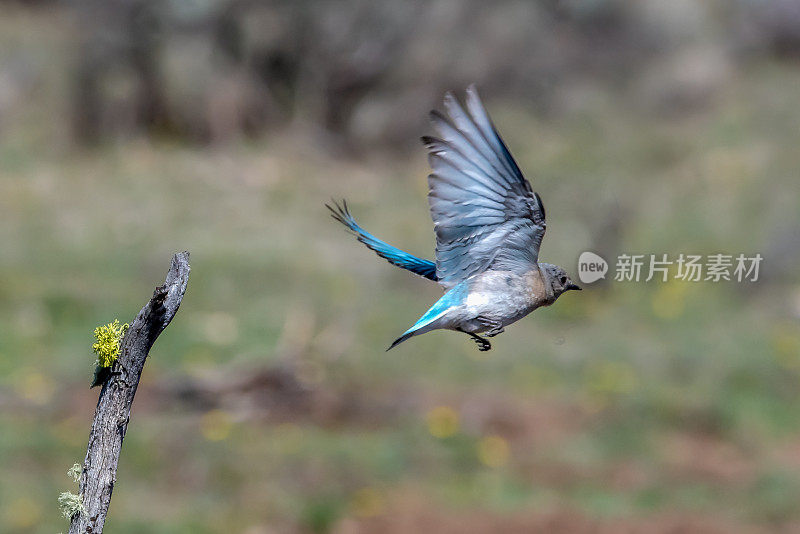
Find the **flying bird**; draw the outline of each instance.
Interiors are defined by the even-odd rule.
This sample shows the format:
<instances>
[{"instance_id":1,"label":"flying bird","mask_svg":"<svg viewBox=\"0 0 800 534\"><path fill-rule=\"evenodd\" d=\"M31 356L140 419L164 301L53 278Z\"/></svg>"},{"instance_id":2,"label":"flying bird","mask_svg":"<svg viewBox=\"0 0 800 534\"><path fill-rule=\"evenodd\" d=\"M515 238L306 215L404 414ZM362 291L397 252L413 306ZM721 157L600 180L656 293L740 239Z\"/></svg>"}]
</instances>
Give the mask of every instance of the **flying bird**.
<instances>
[{"instance_id":1,"label":"flying bird","mask_svg":"<svg viewBox=\"0 0 800 534\"><path fill-rule=\"evenodd\" d=\"M581 289L560 266L539 262L539 249L546 229L545 210L541 199L524 176L491 121L473 84L466 91L466 112L451 92L444 96L445 115L435 110L430 113L431 122L438 135L421 137L428 152L430 166L428 199L436 237L435 262L419 258L386 243L360 227L350 213L346 201L327 206L336 220L344 225L365 245L390 263L440 284L447 291L419 320L391 344L389 350L412 337L437 329L447 329L467 333L483 352L492 348L488 338L502 333L505 327L540 307L552 305L565 291Z\"/></svg>"}]
</instances>

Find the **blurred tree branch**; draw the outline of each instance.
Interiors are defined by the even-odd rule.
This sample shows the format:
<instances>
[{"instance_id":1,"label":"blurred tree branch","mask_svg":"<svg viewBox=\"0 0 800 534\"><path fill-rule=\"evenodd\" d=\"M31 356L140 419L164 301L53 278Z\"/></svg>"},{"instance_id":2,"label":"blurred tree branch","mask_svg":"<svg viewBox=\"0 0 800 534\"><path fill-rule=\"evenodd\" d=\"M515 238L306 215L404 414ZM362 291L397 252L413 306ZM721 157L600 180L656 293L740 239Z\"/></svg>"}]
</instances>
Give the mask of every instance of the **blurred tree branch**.
<instances>
[{"instance_id":1,"label":"blurred tree branch","mask_svg":"<svg viewBox=\"0 0 800 534\"><path fill-rule=\"evenodd\" d=\"M87 453L80 478L80 490L83 511L72 516L69 534L102 533L116 478L117 466L123 440L127 430L131 408L145 361L154 342L171 321L180 305L187 286L190 269L188 261L189 252L182 252L174 255L164 284L156 288L152 297L133 320L122 341L120 355L112 370L112 374L101 390L90 434Z\"/></svg>"}]
</instances>

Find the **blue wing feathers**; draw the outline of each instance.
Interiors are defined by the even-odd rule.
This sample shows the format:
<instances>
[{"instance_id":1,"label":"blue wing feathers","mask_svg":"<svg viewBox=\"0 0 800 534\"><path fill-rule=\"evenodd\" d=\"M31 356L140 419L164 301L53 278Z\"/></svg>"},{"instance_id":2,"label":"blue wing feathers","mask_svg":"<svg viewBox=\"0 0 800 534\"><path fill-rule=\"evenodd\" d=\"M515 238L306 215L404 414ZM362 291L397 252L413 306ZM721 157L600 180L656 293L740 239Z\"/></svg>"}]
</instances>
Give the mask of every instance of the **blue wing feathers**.
<instances>
[{"instance_id":1,"label":"blue wing feathers","mask_svg":"<svg viewBox=\"0 0 800 534\"><path fill-rule=\"evenodd\" d=\"M392 264L434 281L438 280L436 273L436 266L434 262L419 258L390 245L374 236L360 227L350 213L345 200L341 205L333 201L335 208L326 204L326 206L332 213L333 218L345 226L354 233L358 240L372 250L379 256Z\"/></svg>"}]
</instances>

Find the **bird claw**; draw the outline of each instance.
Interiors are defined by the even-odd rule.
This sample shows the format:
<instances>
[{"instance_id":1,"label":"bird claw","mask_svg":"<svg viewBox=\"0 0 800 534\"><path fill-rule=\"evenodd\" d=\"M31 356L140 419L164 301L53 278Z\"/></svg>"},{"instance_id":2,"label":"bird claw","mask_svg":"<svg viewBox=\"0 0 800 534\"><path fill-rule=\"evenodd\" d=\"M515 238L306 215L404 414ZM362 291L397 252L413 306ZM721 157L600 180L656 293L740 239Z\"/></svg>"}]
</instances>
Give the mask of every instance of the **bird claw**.
<instances>
[{"instance_id":1,"label":"bird claw","mask_svg":"<svg viewBox=\"0 0 800 534\"><path fill-rule=\"evenodd\" d=\"M505 332L502 324L496 320L487 316L483 315L479 315L475 318L479 323L483 325L486 329L483 333L483 335L490 338Z\"/></svg>"},{"instance_id":2,"label":"bird claw","mask_svg":"<svg viewBox=\"0 0 800 534\"><path fill-rule=\"evenodd\" d=\"M493 329L484 333L485 336L490 338L498 335L504 332L504 328L502 327L498 327L500 328Z\"/></svg>"},{"instance_id":3,"label":"bird claw","mask_svg":"<svg viewBox=\"0 0 800 534\"><path fill-rule=\"evenodd\" d=\"M470 336L475 342L478 346L479 351L482 352L489 351L491 348L491 344L488 340L477 335L472 333L469 333Z\"/></svg>"}]
</instances>

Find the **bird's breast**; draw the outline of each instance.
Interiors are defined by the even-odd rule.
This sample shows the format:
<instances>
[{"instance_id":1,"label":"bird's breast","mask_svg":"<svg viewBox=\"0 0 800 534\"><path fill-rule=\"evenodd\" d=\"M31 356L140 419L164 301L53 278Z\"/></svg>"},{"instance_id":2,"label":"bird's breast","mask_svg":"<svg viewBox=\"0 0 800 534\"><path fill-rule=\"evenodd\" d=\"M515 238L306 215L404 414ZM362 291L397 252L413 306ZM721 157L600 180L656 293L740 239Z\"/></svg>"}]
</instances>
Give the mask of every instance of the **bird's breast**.
<instances>
[{"instance_id":1,"label":"bird's breast","mask_svg":"<svg viewBox=\"0 0 800 534\"><path fill-rule=\"evenodd\" d=\"M522 274L509 271L487 271L475 277L470 286L468 294L464 301L464 306L469 314L474 316L481 315L493 317L497 319L518 318L525 315L542 304L542 298L544 294L541 276L537 277L529 273Z\"/></svg>"},{"instance_id":2,"label":"bird's breast","mask_svg":"<svg viewBox=\"0 0 800 534\"><path fill-rule=\"evenodd\" d=\"M465 300L465 305L470 308L481 308L485 307L491 303L493 299L493 295L488 292L484 291L478 292L476 291L469 294Z\"/></svg>"}]
</instances>

